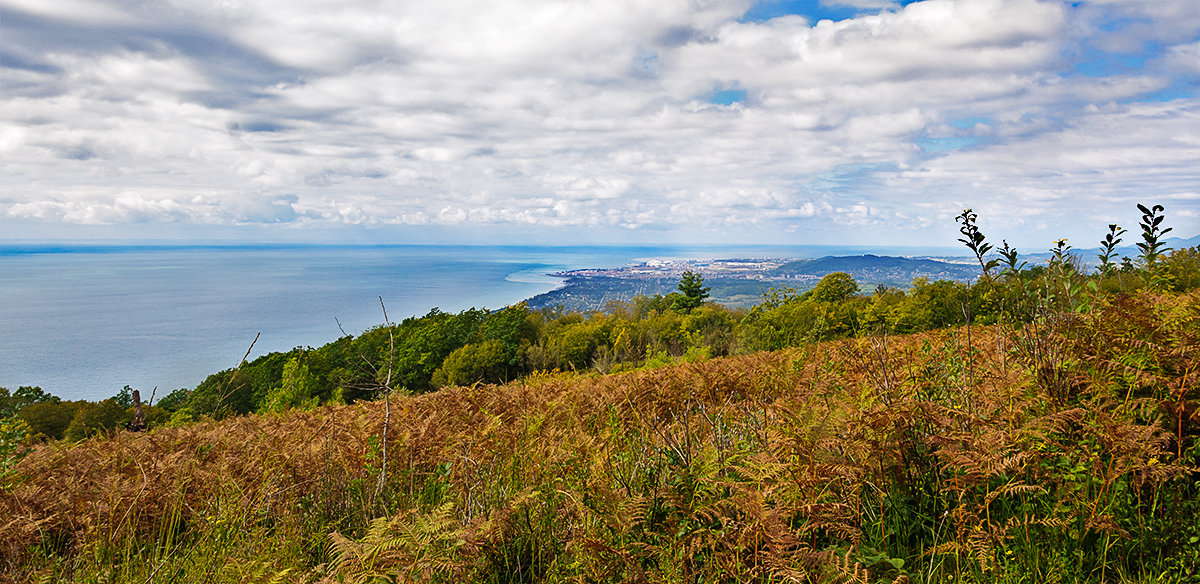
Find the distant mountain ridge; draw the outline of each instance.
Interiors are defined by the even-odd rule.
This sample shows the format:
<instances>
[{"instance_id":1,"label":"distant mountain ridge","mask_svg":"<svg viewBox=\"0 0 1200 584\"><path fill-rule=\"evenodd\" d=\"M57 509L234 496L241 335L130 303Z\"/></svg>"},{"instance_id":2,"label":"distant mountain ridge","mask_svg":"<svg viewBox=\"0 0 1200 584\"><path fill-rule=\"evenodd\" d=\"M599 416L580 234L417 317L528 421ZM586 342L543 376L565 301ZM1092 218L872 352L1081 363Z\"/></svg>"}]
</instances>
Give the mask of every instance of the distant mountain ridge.
<instances>
[{"instance_id":1,"label":"distant mountain ridge","mask_svg":"<svg viewBox=\"0 0 1200 584\"><path fill-rule=\"evenodd\" d=\"M1200 235L1198 235L1193 237L1185 239L1176 237L1172 237L1165 240L1168 246L1175 248L1184 247L1191 247L1200 246Z\"/></svg>"}]
</instances>

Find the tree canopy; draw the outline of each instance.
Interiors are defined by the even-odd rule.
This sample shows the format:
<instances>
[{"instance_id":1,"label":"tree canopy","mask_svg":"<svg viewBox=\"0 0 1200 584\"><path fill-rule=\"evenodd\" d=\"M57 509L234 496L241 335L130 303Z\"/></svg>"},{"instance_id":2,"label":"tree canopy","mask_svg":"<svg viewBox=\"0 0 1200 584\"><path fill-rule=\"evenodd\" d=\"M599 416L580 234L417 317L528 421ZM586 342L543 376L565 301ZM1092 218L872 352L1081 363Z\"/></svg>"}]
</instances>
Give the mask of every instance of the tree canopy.
<instances>
[{"instance_id":1,"label":"tree canopy","mask_svg":"<svg viewBox=\"0 0 1200 584\"><path fill-rule=\"evenodd\" d=\"M682 295L673 302L672 309L678 312L686 314L699 307L709 296L711 288L705 287L702 275L689 270L683 273L677 288Z\"/></svg>"}]
</instances>

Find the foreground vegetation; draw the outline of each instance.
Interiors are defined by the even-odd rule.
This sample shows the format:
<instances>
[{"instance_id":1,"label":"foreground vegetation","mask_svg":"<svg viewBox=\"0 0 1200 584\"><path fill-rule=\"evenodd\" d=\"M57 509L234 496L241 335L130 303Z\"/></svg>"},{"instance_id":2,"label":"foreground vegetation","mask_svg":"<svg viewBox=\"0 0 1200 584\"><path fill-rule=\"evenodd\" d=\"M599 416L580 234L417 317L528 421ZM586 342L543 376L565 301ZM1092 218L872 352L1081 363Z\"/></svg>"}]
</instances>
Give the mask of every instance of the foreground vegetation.
<instances>
[{"instance_id":1,"label":"foreground vegetation","mask_svg":"<svg viewBox=\"0 0 1200 584\"><path fill-rule=\"evenodd\" d=\"M274 357L279 377L252 362L209 379L210 388L175 394L176 404L147 414L159 422L150 432L102 432L95 438L30 445L29 409L58 402L31 387L1 396L10 409L0 439L0 581L207 582L1200 582L1200 292L1187 280L1197 249L1164 253L1156 209L1143 209L1145 250L1124 268L1110 255L1087 275L1064 245L1049 265L1029 270L1005 244L997 261L969 212L960 217L965 243L977 254L984 277L973 286L918 282L907 292L884 289L860 296L851 277L835 273L806 295L777 291L745 314L700 304L703 283L691 280L676 297L642 299L593 315L553 315L514 307L493 313L433 314L332 343L366 366L357 384L328 384L339 377L313 357L330 346ZM452 377L496 353L506 385ZM542 366L582 345L588 358L571 367ZM428 374L427 384L469 382L427 394L413 391ZM68 425L82 438L89 433L78 410ZM101 408L122 413L127 391Z\"/></svg>"},{"instance_id":2,"label":"foreground vegetation","mask_svg":"<svg viewBox=\"0 0 1200 584\"><path fill-rule=\"evenodd\" d=\"M999 582L1197 581L1200 558L1195 410L1200 352L1200 293L1177 296L1149 293L1104 300L1086 315L1053 319L1035 325L961 328L901 337L879 336L604 376L540 376L505 386L476 385L378 402L234 418L40 448L24 459L0 497L2 570L13 580L139 581L726 582L840 581Z\"/></svg>"}]
</instances>

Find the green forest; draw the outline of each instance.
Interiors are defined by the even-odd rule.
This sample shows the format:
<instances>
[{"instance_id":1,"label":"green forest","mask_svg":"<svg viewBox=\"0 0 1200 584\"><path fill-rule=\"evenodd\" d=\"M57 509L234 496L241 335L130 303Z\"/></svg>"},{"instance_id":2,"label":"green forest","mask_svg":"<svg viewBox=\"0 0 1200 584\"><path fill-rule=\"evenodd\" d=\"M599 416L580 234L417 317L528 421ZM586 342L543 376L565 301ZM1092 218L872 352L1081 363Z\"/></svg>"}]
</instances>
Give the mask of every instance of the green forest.
<instances>
[{"instance_id":1,"label":"green forest","mask_svg":"<svg viewBox=\"0 0 1200 584\"><path fill-rule=\"evenodd\" d=\"M749 310L713 304L701 276L685 272L674 293L617 302L587 313L513 306L387 320L362 334L255 358L135 408L132 387L100 402L64 401L31 386L0 393L0 554L13 581L609 582L1200 582L1200 393L1200 247L1168 249L1162 206L1140 207L1135 233L1110 224L1094 263L1058 240L1044 264L1029 265L1014 248L988 240L970 209L957 217L957 227L981 274L974 283L916 280L907 288L862 289L849 273L830 273L808 292L773 287ZM138 409L148 431L128 431Z\"/></svg>"}]
</instances>

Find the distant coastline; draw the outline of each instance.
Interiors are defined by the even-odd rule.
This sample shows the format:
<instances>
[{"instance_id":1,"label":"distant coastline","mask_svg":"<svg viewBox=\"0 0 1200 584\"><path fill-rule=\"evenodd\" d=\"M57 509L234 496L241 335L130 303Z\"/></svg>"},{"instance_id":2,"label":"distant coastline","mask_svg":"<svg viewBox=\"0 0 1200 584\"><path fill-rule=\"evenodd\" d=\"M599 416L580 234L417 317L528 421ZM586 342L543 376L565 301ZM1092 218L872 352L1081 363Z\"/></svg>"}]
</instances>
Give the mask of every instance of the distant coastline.
<instances>
[{"instance_id":1,"label":"distant coastline","mask_svg":"<svg viewBox=\"0 0 1200 584\"><path fill-rule=\"evenodd\" d=\"M625 301L639 295L667 294L673 292L682 272L689 271L700 274L712 289L712 301L734 307L747 307L760 301L764 291L774 287L785 287L803 291L810 289L826 274L843 271L854 276L863 290L881 286L907 288L916 277L934 280L968 281L979 277L979 268L966 260L926 257L914 258L865 254L852 256L827 256L815 259L785 258L669 259L652 259L617 268L592 268L558 271L546 275L564 279L561 286L526 300L532 309L561 308L568 311L586 311L603 310L611 301Z\"/></svg>"}]
</instances>

